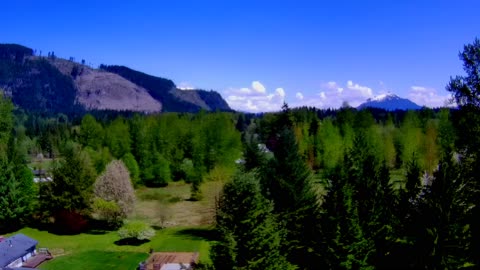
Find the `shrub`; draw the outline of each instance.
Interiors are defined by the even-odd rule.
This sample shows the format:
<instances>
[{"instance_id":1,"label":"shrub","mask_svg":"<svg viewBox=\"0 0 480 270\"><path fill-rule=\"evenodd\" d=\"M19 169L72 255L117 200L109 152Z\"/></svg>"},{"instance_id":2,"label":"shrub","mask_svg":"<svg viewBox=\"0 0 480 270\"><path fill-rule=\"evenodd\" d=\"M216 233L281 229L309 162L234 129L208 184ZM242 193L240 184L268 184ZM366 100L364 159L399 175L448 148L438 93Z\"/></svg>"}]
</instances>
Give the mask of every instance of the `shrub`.
<instances>
[{"instance_id":1,"label":"shrub","mask_svg":"<svg viewBox=\"0 0 480 270\"><path fill-rule=\"evenodd\" d=\"M109 226L115 227L121 224L122 214L121 209L115 201L107 201L100 198L95 198L92 206L94 213L94 217L100 220L103 220L107 222Z\"/></svg>"},{"instance_id":2,"label":"shrub","mask_svg":"<svg viewBox=\"0 0 480 270\"><path fill-rule=\"evenodd\" d=\"M126 221L124 224L118 231L119 236L123 239L132 238L134 238L138 240L146 240L151 239L154 235L155 237L155 230L149 226L149 225L144 222L140 221Z\"/></svg>"}]
</instances>

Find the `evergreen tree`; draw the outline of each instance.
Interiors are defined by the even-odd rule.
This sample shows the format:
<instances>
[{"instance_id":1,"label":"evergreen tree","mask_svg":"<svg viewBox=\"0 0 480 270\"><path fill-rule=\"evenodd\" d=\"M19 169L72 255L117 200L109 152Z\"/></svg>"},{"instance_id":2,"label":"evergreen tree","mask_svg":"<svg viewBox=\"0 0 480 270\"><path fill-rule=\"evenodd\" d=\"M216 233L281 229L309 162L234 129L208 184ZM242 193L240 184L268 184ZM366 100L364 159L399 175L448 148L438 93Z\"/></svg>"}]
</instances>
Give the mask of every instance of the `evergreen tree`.
<instances>
[{"instance_id":1,"label":"evergreen tree","mask_svg":"<svg viewBox=\"0 0 480 270\"><path fill-rule=\"evenodd\" d=\"M220 200L217 212L217 226L220 236L219 242L213 246L211 252L212 260L217 270L228 269L243 269L248 270L273 269L296 269L281 254L280 249L283 239L283 232L277 222L273 213L273 207L272 203L265 199L261 193L259 182L253 173L247 173L233 177L233 181L226 184Z\"/></svg>"},{"instance_id":2,"label":"evergreen tree","mask_svg":"<svg viewBox=\"0 0 480 270\"><path fill-rule=\"evenodd\" d=\"M477 229L468 226L468 214L473 205L469 200L469 191L467 187L471 184L461 176L458 165L452 159L452 155L445 155L440 163L439 168L434 174L434 179L430 186L425 190L425 197L421 206L422 216L422 222L424 234L416 237L417 243L423 251L418 267L425 267L429 269L457 269L470 263L466 255L470 244L470 238L471 232Z\"/></svg>"},{"instance_id":3,"label":"evergreen tree","mask_svg":"<svg viewBox=\"0 0 480 270\"><path fill-rule=\"evenodd\" d=\"M63 229L74 231L82 230L85 225L83 217L89 215L90 206L93 195L93 186L96 176L95 170L85 152L81 151L79 147L75 145L70 145L65 153L63 153L63 158L53 170L53 181L41 184L40 195L40 200L44 212L52 214L55 218L56 223Z\"/></svg>"},{"instance_id":4,"label":"evergreen tree","mask_svg":"<svg viewBox=\"0 0 480 270\"><path fill-rule=\"evenodd\" d=\"M18 141L12 136L13 126L13 116L12 112L13 106L10 100L6 99L0 92L0 210L0 231L9 231L17 229L27 221L26 219L31 213L33 204L35 197L35 193L32 173L26 165L26 160L24 155L18 145Z\"/></svg>"},{"instance_id":5,"label":"evergreen tree","mask_svg":"<svg viewBox=\"0 0 480 270\"><path fill-rule=\"evenodd\" d=\"M478 254L480 254L480 235L479 231L472 228L479 228L480 222L477 220L480 215L480 181L477 179L480 174L480 84L480 75L479 71L480 63L480 39L476 38L473 43L464 46L464 50L458 55L462 61L466 76L457 76L451 79L446 89L452 93L456 102L460 107L457 118L454 122L459 133L458 145L463 156L462 161L462 173L464 180L469 184L466 188L469 201L473 205L468 214L469 225L473 230L468 245L470 246L469 255L477 267L480 265L480 260Z\"/></svg>"},{"instance_id":6,"label":"evergreen tree","mask_svg":"<svg viewBox=\"0 0 480 270\"><path fill-rule=\"evenodd\" d=\"M287 231L286 240L282 246L283 250L287 255L288 260L293 264L297 265L302 269L315 269L321 257L317 245L320 239L319 206L318 196L314 191L310 170L298 152L298 147L293 133L291 129L284 129L279 135L278 144L274 152L275 158L268 163L263 170L263 186L264 194L274 202L274 211L278 214L281 221Z\"/></svg>"}]
</instances>

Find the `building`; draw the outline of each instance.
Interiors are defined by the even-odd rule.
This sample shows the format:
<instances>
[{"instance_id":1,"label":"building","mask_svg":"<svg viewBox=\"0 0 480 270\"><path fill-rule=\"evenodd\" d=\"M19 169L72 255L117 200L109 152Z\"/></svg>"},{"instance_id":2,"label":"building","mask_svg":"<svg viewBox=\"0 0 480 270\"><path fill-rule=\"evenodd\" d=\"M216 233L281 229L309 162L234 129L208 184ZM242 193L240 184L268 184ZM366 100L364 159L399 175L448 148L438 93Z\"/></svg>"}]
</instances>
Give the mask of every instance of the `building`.
<instances>
[{"instance_id":1,"label":"building","mask_svg":"<svg viewBox=\"0 0 480 270\"><path fill-rule=\"evenodd\" d=\"M0 243L0 269L18 268L23 266L23 263L33 256L34 256L36 251L37 241L24 235L20 233L10 237L3 239Z\"/></svg>"},{"instance_id":2,"label":"building","mask_svg":"<svg viewBox=\"0 0 480 270\"><path fill-rule=\"evenodd\" d=\"M199 256L197 252L193 253L185 252L155 252L148 258L146 262L140 263L138 269L141 270L192 270L198 262Z\"/></svg>"}]
</instances>

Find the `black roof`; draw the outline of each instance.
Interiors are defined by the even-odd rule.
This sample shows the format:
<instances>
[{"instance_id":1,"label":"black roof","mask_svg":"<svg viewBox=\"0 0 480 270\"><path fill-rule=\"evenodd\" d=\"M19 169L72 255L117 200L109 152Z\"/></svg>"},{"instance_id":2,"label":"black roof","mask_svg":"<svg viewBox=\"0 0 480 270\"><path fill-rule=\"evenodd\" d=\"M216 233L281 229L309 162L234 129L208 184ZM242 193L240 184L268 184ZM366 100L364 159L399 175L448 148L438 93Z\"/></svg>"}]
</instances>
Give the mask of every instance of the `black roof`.
<instances>
[{"instance_id":1,"label":"black roof","mask_svg":"<svg viewBox=\"0 0 480 270\"><path fill-rule=\"evenodd\" d=\"M35 247L39 242L20 233L15 235L14 235L3 240L0 244L0 269L6 266L15 260L21 257L27 253L27 251Z\"/></svg>"}]
</instances>

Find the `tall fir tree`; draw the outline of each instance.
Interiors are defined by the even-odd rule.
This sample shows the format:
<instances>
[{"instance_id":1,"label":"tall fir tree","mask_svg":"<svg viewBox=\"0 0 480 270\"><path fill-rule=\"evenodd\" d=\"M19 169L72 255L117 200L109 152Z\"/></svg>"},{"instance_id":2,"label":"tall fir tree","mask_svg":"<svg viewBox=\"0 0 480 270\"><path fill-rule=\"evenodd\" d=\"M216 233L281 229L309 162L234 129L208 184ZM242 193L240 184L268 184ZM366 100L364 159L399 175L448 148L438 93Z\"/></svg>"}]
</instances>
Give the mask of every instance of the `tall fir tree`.
<instances>
[{"instance_id":1,"label":"tall fir tree","mask_svg":"<svg viewBox=\"0 0 480 270\"><path fill-rule=\"evenodd\" d=\"M233 180L225 185L223 193L219 202L219 206L217 212L217 228L219 232L220 240L212 248L211 254L214 265L217 270L243 269L248 270L273 269L297 269L288 262L281 252L281 245L283 241L284 232L279 225L273 212L273 207L272 203L265 199L261 193L259 181L254 173L237 174Z\"/></svg>"},{"instance_id":2,"label":"tall fir tree","mask_svg":"<svg viewBox=\"0 0 480 270\"><path fill-rule=\"evenodd\" d=\"M32 173L26 164L26 159L19 146L19 142L12 136L13 126L13 106L10 100L4 97L0 90L0 209L2 209L0 216L0 231L11 231L17 229L26 223L27 219L31 213L34 200L36 195L35 192Z\"/></svg>"}]
</instances>

